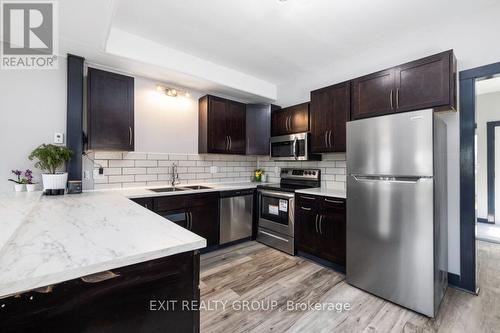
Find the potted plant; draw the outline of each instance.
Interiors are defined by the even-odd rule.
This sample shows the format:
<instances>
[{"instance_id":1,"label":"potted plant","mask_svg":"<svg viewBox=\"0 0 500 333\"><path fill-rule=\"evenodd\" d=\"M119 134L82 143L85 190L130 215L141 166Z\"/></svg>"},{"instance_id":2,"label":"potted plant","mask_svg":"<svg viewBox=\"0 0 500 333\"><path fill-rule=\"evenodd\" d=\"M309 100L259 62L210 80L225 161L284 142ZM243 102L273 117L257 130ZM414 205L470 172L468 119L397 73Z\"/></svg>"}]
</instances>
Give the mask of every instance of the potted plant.
<instances>
[{"instance_id":1,"label":"potted plant","mask_svg":"<svg viewBox=\"0 0 500 333\"><path fill-rule=\"evenodd\" d=\"M16 179L7 179L10 181L15 183L15 190L16 192L20 192L24 190L25 184L25 179L23 178L21 178L22 172L19 170L14 170L10 171L16 176Z\"/></svg>"},{"instance_id":2,"label":"potted plant","mask_svg":"<svg viewBox=\"0 0 500 333\"><path fill-rule=\"evenodd\" d=\"M42 144L34 150L29 156L29 160L33 160L36 159L35 167L46 172L42 174L43 188L46 194L63 194L66 187L68 175L66 172L57 172L71 157L72 153L70 149L64 146L58 146L50 144Z\"/></svg>"},{"instance_id":3,"label":"potted plant","mask_svg":"<svg viewBox=\"0 0 500 333\"><path fill-rule=\"evenodd\" d=\"M259 182L263 181L262 180L262 177L264 173L265 172L261 169L258 169L254 170L254 181Z\"/></svg>"},{"instance_id":4,"label":"potted plant","mask_svg":"<svg viewBox=\"0 0 500 333\"><path fill-rule=\"evenodd\" d=\"M27 169L24 174L25 177L23 178L25 179L27 192L34 192L36 189L37 184L35 183L33 183L33 175L32 170L28 169Z\"/></svg>"}]
</instances>

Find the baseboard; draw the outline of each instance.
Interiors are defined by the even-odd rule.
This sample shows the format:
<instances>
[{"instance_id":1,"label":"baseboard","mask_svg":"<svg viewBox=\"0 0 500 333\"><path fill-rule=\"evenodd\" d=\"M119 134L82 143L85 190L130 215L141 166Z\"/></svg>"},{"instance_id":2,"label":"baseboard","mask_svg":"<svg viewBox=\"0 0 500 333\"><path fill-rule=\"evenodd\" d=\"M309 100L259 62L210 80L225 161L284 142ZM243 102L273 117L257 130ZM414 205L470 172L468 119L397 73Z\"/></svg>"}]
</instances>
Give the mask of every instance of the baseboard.
<instances>
[{"instance_id":1,"label":"baseboard","mask_svg":"<svg viewBox=\"0 0 500 333\"><path fill-rule=\"evenodd\" d=\"M478 221L476 222L490 224L494 224L494 222L487 221L489 220L486 218L477 218L476 220Z\"/></svg>"},{"instance_id":2,"label":"baseboard","mask_svg":"<svg viewBox=\"0 0 500 333\"><path fill-rule=\"evenodd\" d=\"M334 263L329 261L301 251L297 251L297 256L303 257L310 260L315 262L323 266L327 267L344 274L346 273L346 268L343 266Z\"/></svg>"},{"instance_id":3,"label":"baseboard","mask_svg":"<svg viewBox=\"0 0 500 333\"><path fill-rule=\"evenodd\" d=\"M198 250L200 251L200 254L203 254L211 252L218 250L235 245L249 241L253 240L252 239L252 237L247 237L245 238L233 241L228 243L215 245Z\"/></svg>"}]
</instances>

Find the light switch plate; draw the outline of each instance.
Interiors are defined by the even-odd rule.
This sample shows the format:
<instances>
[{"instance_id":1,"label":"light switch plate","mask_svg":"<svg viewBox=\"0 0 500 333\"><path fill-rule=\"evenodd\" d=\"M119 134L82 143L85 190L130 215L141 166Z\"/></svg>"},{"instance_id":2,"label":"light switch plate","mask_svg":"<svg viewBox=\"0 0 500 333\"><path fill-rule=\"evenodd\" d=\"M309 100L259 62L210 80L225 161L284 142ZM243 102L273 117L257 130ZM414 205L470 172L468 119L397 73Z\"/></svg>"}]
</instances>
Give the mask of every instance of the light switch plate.
<instances>
[{"instance_id":1,"label":"light switch plate","mask_svg":"<svg viewBox=\"0 0 500 333\"><path fill-rule=\"evenodd\" d=\"M64 137L63 133L54 133L54 143L57 144L63 144L64 142Z\"/></svg>"}]
</instances>

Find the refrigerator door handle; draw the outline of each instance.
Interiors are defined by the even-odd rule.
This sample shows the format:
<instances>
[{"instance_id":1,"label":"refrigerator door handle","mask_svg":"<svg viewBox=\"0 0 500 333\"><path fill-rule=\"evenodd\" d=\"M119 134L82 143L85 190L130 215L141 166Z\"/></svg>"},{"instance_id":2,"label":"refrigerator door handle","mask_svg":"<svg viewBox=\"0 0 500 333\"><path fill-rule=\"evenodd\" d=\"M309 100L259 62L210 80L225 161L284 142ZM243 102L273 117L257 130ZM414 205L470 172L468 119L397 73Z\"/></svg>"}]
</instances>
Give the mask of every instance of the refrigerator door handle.
<instances>
[{"instance_id":1,"label":"refrigerator door handle","mask_svg":"<svg viewBox=\"0 0 500 333\"><path fill-rule=\"evenodd\" d=\"M352 177L357 181L380 181L398 183L416 183L422 179L431 178L433 177L411 176L385 176L363 175L359 175L351 174Z\"/></svg>"}]
</instances>

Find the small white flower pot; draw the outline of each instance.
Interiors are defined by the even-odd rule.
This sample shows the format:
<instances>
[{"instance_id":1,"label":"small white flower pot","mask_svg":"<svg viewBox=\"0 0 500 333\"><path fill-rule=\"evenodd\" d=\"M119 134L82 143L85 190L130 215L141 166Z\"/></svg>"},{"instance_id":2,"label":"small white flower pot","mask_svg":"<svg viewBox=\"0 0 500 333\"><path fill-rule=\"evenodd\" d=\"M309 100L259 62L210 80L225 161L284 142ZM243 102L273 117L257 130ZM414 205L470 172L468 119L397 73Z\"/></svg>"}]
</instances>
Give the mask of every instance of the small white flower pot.
<instances>
[{"instance_id":1,"label":"small white flower pot","mask_svg":"<svg viewBox=\"0 0 500 333\"><path fill-rule=\"evenodd\" d=\"M15 189L16 192L20 192L24 191L25 185L23 184L16 184L14 185Z\"/></svg>"},{"instance_id":2,"label":"small white flower pot","mask_svg":"<svg viewBox=\"0 0 500 333\"><path fill-rule=\"evenodd\" d=\"M38 184L26 184L27 193L28 192L32 192L36 191L37 185Z\"/></svg>"},{"instance_id":3,"label":"small white flower pot","mask_svg":"<svg viewBox=\"0 0 500 333\"><path fill-rule=\"evenodd\" d=\"M58 173L54 174L42 174L43 187L44 191L47 190L62 190L66 189L67 184L68 174L66 173Z\"/></svg>"}]
</instances>

